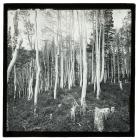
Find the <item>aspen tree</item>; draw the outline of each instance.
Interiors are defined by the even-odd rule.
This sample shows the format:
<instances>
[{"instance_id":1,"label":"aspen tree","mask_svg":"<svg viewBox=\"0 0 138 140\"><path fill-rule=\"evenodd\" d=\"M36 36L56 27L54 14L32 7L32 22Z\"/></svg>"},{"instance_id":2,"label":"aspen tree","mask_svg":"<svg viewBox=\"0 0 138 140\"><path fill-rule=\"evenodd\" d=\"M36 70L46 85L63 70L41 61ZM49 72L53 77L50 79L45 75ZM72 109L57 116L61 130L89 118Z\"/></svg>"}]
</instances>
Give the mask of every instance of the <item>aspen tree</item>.
<instances>
[{"instance_id":1,"label":"aspen tree","mask_svg":"<svg viewBox=\"0 0 138 140\"><path fill-rule=\"evenodd\" d=\"M82 23L80 26L80 19L79 21L80 14L79 16L79 11L77 11L77 17L79 30L79 40L80 38L79 45L80 43L79 56L80 56L79 59L80 60L79 63L79 69L80 79L80 83L79 84L81 88L82 85L82 36L81 32L83 31L81 31L82 27Z\"/></svg>"},{"instance_id":2,"label":"aspen tree","mask_svg":"<svg viewBox=\"0 0 138 140\"><path fill-rule=\"evenodd\" d=\"M7 83L8 83L11 71L17 59L18 53L19 50L23 42L23 38L22 40L21 36L19 36L18 25L18 15L19 11L17 10L15 13L14 20L13 18L14 26L14 42L15 44L14 45L16 46L12 46L13 50L12 55L12 59L8 67L7 72ZM13 45L13 43L11 44Z\"/></svg>"},{"instance_id":3,"label":"aspen tree","mask_svg":"<svg viewBox=\"0 0 138 140\"><path fill-rule=\"evenodd\" d=\"M58 24L57 31L56 44L58 46L54 46L57 47L56 51L57 49L56 53L55 60L55 72L56 76L55 74L55 80L54 93L54 98L55 100L57 95L55 94L57 94L57 90L58 78L58 72L59 74L58 67L58 63L59 49L59 25L60 15L60 11L58 11L57 20Z\"/></svg>"},{"instance_id":4,"label":"aspen tree","mask_svg":"<svg viewBox=\"0 0 138 140\"><path fill-rule=\"evenodd\" d=\"M96 10L96 47L95 45L96 49L96 81L97 91L96 98L99 99L100 93L100 49L99 46L100 48L99 42L100 44L99 39L100 37L98 36L100 36L98 32L99 28L98 29L99 22L98 18L100 18L98 16L100 11L98 10Z\"/></svg>"},{"instance_id":5,"label":"aspen tree","mask_svg":"<svg viewBox=\"0 0 138 140\"><path fill-rule=\"evenodd\" d=\"M102 81L104 76L104 67L105 63L104 56L105 58L104 53L104 44L105 46L104 41L105 43L104 35L105 31L104 33L104 10L102 13L102 17L101 17L103 21L102 26L102 67L101 74L100 81Z\"/></svg>"},{"instance_id":6,"label":"aspen tree","mask_svg":"<svg viewBox=\"0 0 138 140\"><path fill-rule=\"evenodd\" d=\"M35 29L36 33L35 36L36 34L35 38L36 36L35 43L36 57L36 82L35 86L34 99L34 115L36 115L37 102L39 89L39 84L40 76L39 78L40 74L40 70L39 57L38 42L38 22L37 18L38 14L38 10L35 10L35 27L36 31Z\"/></svg>"},{"instance_id":7,"label":"aspen tree","mask_svg":"<svg viewBox=\"0 0 138 140\"><path fill-rule=\"evenodd\" d=\"M60 51L61 49L60 58L60 67L61 65L60 74L60 88L63 88L64 86L64 59L63 55L64 55L63 49L64 45L63 47L62 37L62 33L60 30L61 35L61 40ZM62 22L60 19L60 28L61 30L61 22Z\"/></svg>"},{"instance_id":8,"label":"aspen tree","mask_svg":"<svg viewBox=\"0 0 138 140\"><path fill-rule=\"evenodd\" d=\"M86 106L85 98L86 96L87 82L87 52L86 48L87 44L87 40L86 25L86 21L85 17L87 13L84 11L82 13L83 30L83 34L84 34L82 42L83 44L82 43L83 47L82 49L83 51L83 83L81 97L81 104L83 111L84 112L85 112Z\"/></svg>"}]
</instances>

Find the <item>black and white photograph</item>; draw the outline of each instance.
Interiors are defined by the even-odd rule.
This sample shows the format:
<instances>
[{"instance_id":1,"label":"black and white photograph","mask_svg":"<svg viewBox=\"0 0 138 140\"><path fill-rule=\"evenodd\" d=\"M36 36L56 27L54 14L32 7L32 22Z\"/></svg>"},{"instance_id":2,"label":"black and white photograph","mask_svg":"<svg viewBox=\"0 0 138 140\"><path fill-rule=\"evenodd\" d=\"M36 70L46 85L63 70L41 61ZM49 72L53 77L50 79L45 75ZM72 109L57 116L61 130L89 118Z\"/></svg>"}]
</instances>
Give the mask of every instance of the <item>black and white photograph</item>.
<instances>
[{"instance_id":1,"label":"black and white photograph","mask_svg":"<svg viewBox=\"0 0 138 140\"><path fill-rule=\"evenodd\" d=\"M134 136L134 131L135 84L135 4L80 4L44 4L4 4L4 74L3 105L3 135L6 136L60 136L85 136Z\"/></svg>"}]
</instances>

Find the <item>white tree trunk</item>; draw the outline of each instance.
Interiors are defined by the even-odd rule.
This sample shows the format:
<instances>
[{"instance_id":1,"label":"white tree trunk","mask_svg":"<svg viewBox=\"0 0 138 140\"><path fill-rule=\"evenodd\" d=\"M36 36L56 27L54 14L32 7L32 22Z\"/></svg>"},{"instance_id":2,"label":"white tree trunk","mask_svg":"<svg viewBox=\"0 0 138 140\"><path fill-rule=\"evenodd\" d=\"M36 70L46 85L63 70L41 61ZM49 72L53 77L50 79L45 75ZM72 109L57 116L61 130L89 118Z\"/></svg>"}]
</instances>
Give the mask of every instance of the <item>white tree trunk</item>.
<instances>
[{"instance_id":1,"label":"white tree trunk","mask_svg":"<svg viewBox=\"0 0 138 140\"><path fill-rule=\"evenodd\" d=\"M79 66L80 70L79 69L80 73L80 84L79 84L81 88L82 86L82 52L81 51L82 49L80 45L80 68Z\"/></svg>"},{"instance_id":2,"label":"white tree trunk","mask_svg":"<svg viewBox=\"0 0 138 140\"><path fill-rule=\"evenodd\" d=\"M79 59L80 60L79 63L79 73L80 79L80 83L79 84L81 88L82 86L82 38L81 31L82 33L80 26L79 17L82 17L78 14L80 13L77 11L77 16L78 22L79 32L80 40L79 44L80 42L79 56L80 56ZM81 27L82 27L82 26L81 25Z\"/></svg>"},{"instance_id":3,"label":"white tree trunk","mask_svg":"<svg viewBox=\"0 0 138 140\"><path fill-rule=\"evenodd\" d=\"M63 88L64 84L63 80L64 76L63 78L64 72L64 68L63 70L64 66L63 63L64 65L63 60L63 51L61 49L61 75L60 84L60 88Z\"/></svg>"},{"instance_id":4,"label":"white tree trunk","mask_svg":"<svg viewBox=\"0 0 138 140\"><path fill-rule=\"evenodd\" d=\"M55 61L55 71L56 73L55 80L54 93L54 99L56 99L56 93L57 89L58 77L58 54L56 54Z\"/></svg>"},{"instance_id":5,"label":"white tree trunk","mask_svg":"<svg viewBox=\"0 0 138 140\"><path fill-rule=\"evenodd\" d=\"M100 93L100 45L98 40L101 40L99 39L100 37L98 34L98 11L96 11L96 79L97 89L97 93L96 98L99 99Z\"/></svg>"},{"instance_id":6,"label":"white tree trunk","mask_svg":"<svg viewBox=\"0 0 138 140\"><path fill-rule=\"evenodd\" d=\"M93 42L92 51L92 70L91 81L92 85L94 82L94 71L93 73L94 69L94 44Z\"/></svg>"},{"instance_id":7,"label":"white tree trunk","mask_svg":"<svg viewBox=\"0 0 138 140\"><path fill-rule=\"evenodd\" d=\"M14 100L16 98L16 94L17 86L16 87L17 82L16 69L16 65L14 65Z\"/></svg>"},{"instance_id":8,"label":"white tree trunk","mask_svg":"<svg viewBox=\"0 0 138 140\"><path fill-rule=\"evenodd\" d=\"M104 58L104 24L103 26L102 39L102 69L101 74L100 83L103 79L104 75L104 67L105 63Z\"/></svg>"},{"instance_id":9,"label":"white tree trunk","mask_svg":"<svg viewBox=\"0 0 138 140\"><path fill-rule=\"evenodd\" d=\"M32 88L33 84L33 73L29 73L31 74L29 81L28 88L28 100L31 100L33 96L33 86Z\"/></svg>"},{"instance_id":10,"label":"white tree trunk","mask_svg":"<svg viewBox=\"0 0 138 140\"><path fill-rule=\"evenodd\" d=\"M83 17L82 21L83 19L84 33L83 31L84 35L83 40L82 39L83 45L83 84L82 88L81 101L81 105L83 108L84 110L86 105L85 100L87 85L87 49L86 51L87 43L87 37L85 23L85 12L83 12Z\"/></svg>"},{"instance_id":11,"label":"white tree trunk","mask_svg":"<svg viewBox=\"0 0 138 140\"><path fill-rule=\"evenodd\" d=\"M15 50L14 51L12 56L12 59L8 67L8 69L7 69L7 84L9 80L10 74L13 67L16 61L17 58L17 55L18 55L18 50L19 50L19 48L21 47L23 41L21 38L18 39L18 42L17 42L18 44L16 46ZM18 42L19 42L19 43Z\"/></svg>"},{"instance_id":12,"label":"white tree trunk","mask_svg":"<svg viewBox=\"0 0 138 140\"><path fill-rule=\"evenodd\" d=\"M116 71L115 67L116 69L115 57L115 52L113 48L113 65L114 77L114 83L116 82L115 79L116 75Z\"/></svg>"},{"instance_id":13,"label":"white tree trunk","mask_svg":"<svg viewBox=\"0 0 138 140\"><path fill-rule=\"evenodd\" d=\"M39 80L40 72L40 68L39 59L39 55L38 46L36 46L37 50L36 48L36 65L37 69L36 74L36 83L35 88L34 101L34 105L37 105L37 99L39 88L39 82L40 78ZM37 43L37 45L38 45L38 44Z\"/></svg>"},{"instance_id":14,"label":"white tree trunk","mask_svg":"<svg viewBox=\"0 0 138 140\"><path fill-rule=\"evenodd\" d=\"M59 24L60 20L60 13L58 10L58 17L57 15L58 24L57 33L57 37L55 37L57 46L54 46L58 48L57 49L55 59L55 80L54 93L54 99L56 99L56 95L57 97L56 93L57 95L57 89L58 79L59 81L58 76L58 72L59 74L58 69L58 62L59 48L59 35L58 34L60 30L59 31L59 26L60 22Z\"/></svg>"},{"instance_id":15,"label":"white tree trunk","mask_svg":"<svg viewBox=\"0 0 138 140\"><path fill-rule=\"evenodd\" d=\"M86 51L86 45L84 42L83 49L83 80L82 93L81 100L81 104L82 106L85 99L86 94L87 82L87 64Z\"/></svg>"},{"instance_id":16,"label":"white tree trunk","mask_svg":"<svg viewBox=\"0 0 138 140\"><path fill-rule=\"evenodd\" d=\"M38 97L39 87L40 73L40 70L39 57L38 42L38 38L37 33L38 29L37 25L38 27L37 23L38 25L37 20L37 9L35 12L36 15L35 16L36 32L36 38L35 43L36 57L36 70L37 68L36 73L36 82L34 96L34 116L36 113L37 101Z\"/></svg>"}]
</instances>

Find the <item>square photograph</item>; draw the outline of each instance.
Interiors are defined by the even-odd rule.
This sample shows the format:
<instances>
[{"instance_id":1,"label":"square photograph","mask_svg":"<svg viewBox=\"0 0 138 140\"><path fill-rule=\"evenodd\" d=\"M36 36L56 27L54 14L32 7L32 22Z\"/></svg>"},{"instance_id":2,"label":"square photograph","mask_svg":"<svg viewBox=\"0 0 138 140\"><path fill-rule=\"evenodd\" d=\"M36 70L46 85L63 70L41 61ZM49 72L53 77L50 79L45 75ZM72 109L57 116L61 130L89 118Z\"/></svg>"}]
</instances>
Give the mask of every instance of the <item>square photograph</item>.
<instances>
[{"instance_id":1,"label":"square photograph","mask_svg":"<svg viewBox=\"0 0 138 140\"><path fill-rule=\"evenodd\" d=\"M4 4L4 67L3 120L3 136L9 137L39 136L100 136L134 136L134 128L135 86L135 4L94 4L89 4Z\"/></svg>"}]
</instances>

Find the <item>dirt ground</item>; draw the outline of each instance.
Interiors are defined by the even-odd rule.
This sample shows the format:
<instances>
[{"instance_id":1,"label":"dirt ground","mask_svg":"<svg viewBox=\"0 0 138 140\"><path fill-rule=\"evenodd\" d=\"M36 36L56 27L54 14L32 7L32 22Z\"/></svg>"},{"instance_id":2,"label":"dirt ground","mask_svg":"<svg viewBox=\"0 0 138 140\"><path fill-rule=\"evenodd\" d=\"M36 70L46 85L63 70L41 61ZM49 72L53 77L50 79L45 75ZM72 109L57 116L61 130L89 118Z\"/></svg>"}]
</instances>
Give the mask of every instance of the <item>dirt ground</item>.
<instances>
[{"instance_id":1,"label":"dirt ground","mask_svg":"<svg viewBox=\"0 0 138 140\"><path fill-rule=\"evenodd\" d=\"M7 123L7 127L8 131L94 131L94 118L93 120L94 113L94 109L96 106L101 108L106 107L115 107L115 113L108 117L108 118L104 123L105 128L104 131L109 132L125 132L129 131L130 127L129 122L129 106L130 88L131 84L127 83L123 84L123 91L121 91L118 84L106 83L108 84L101 84L101 94L99 102L95 99L95 94L93 91L93 86L89 85L87 88L86 102L87 106L85 115L80 114L79 108L77 108L75 121L71 120L70 110L72 106L72 97L76 100L78 104L80 104L81 88L77 87L73 87L71 90L63 89L65 90L58 89L57 96L56 100L53 99L53 91L49 91L45 92L39 94L38 97L37 116L34 116L33 111L33 100L27 101L26 97L14 100L8 95L8 104L7 117L8 115Z\"/></svg>"}]
</instances>

